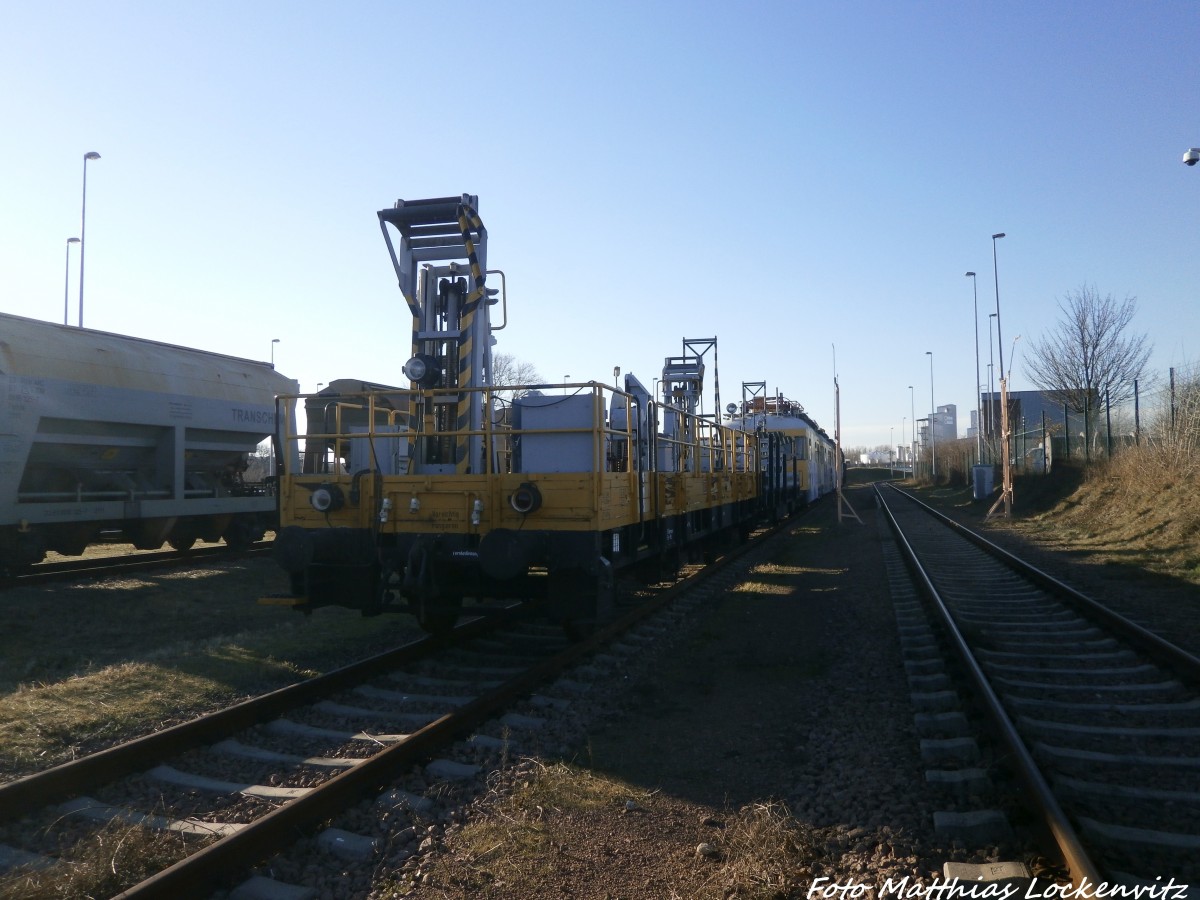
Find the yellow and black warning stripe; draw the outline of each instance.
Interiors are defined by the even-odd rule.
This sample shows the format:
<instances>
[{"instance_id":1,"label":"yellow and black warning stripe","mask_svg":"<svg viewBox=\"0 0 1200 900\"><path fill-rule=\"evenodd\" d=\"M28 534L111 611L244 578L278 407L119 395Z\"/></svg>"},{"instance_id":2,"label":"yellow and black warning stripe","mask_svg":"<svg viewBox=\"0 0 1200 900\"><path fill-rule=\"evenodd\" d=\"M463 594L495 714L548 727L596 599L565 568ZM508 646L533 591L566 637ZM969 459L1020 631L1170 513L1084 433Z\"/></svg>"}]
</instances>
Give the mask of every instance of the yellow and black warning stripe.
<instances>
[{"instance_id":1,"label":"yellow and black warning stripe","mask_svg":"<svg viewBox=\"0 0 1200 900\"><path fill-rule=\"evenodd\" d=\"M485 296L485 274L479 263L472 230L481 236L485 235L484 226L476 211L465 202L458 206L457 218L470 268L474 288L463 303L459 324L461 337L458 348L458 370L457 387L479 387L473 383L471 366L473 354L473 321ZM465 473L469 467L468 453L469 439L466 433L470 428L470 415L473 399L470 393L463 392L460 396L457 411L457 430L458 436L455 459L458 473Z\"/></svg>"}]
</instances>

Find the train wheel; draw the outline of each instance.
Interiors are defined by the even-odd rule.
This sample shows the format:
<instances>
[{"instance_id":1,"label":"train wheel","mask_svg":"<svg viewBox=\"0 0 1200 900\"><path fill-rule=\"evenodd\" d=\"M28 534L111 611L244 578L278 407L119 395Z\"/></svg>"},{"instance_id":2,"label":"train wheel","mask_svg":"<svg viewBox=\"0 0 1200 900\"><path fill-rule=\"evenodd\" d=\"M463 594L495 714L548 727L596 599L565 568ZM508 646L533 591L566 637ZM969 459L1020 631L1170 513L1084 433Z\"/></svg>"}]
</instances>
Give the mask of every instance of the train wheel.
<instances>
[{"instance_id":1,"label":"train wheel","mask_svg":"<svg viewBox=\"0 0 1200 900\"><path fill-rule=\"evenodd\" d=\"M246 550L257 540L261 540L261 535L257 536L255 526L249 522L234 520L228 527L222 536L223 540L231 550L240 551Z\"/></svg>"},{"instance_id":2,"label":"train wheel","mask_svg":"<svg viewBox=\"0 0 1200 900\"><path fill-rule=\"evenodd\" d=\"M194 536L170 537L167 542L171 548L179 552L185 552L191 549L198 539Z\"/></svg>"},{"instance_id":3,"label":"train wheel","mask_svg":"<svg viewBox=\"0 0 1200 900\"><path fill-rule=\"evenodd\" d=\"M37 531L24 534L18 534L6 553L7 563L12 569L25 568L41 562L45 559L47 548L41 535Z\"/></svg>"},{"instance_id":4,"label":"train wheel","mask_svg":"<svg viewBox=\"0 0 1200 900\"><path fill-rule=\"evenodd\" d=\"M46 554L46 548L40 535L35 532L17 535L15 539L6 543L0 540L0 574L11 575L26 572L34 565L43 561Z\"/></svg>"},{"instance_id":5,"label":"train wheel","mask_svg":"<svg viewBox=\"0 0 1200 900\"><path fill-rule=\"evenodd\" d=\"M679 579L683 558L680 548L676 545L669 548L660 556L660 573L662 581L675 581Z\"/></svg>"},{"instance_id":6,"label":"train wheel","mask_svg":"<svg viewBox=\"0 0 1200 900\"><path fill-rule=\"evenodd\" d=\"M445 635L455 627L461 609L462 595L454 595L440 588L436 576L436 566L428 544L419 539L409 550L401 585L402 593L409 598L419 626L428 633L435 636Z\"/></svg>"},{"instance_id":7,"label":"train wheel","mask_svg":"<svg viewBox=\"0 0 1200 900\"><path fill-rule=\"evenodd\" d=\"M594 633L598 626L611 617L615 603L616 587L612 566L607 559L600 559L597 573L593 575L577 569L552 574L549 589L549 610L552 617L560 621L567 637L575 641L582 640Z\"/></svg>"},{"instance_id":8,"label":"train wheel","mask_svg":"<svg viewBox=\"0 0 1200 900\"><path fill-rule=\"evenodd\" d=\"M390 562L385 562L381 570L379 585L376 595L376 609L380 612L401 605L403 601L402 588L402 578L401 573L397 571Z\"/></svg>"}]
</instances>

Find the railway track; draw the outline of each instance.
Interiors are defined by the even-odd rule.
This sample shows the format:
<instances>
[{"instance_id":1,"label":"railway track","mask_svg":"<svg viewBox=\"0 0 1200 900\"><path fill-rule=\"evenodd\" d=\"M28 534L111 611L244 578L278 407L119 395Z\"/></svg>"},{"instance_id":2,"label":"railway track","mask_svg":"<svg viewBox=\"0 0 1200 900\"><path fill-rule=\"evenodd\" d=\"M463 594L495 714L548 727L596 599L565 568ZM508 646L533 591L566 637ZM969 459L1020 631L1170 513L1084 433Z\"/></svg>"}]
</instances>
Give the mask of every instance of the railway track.
<instances>
[{"instance_id":1,"label":"railway track","mask_svg":"<svg viewBox=\"0 0 1200 900\"><path fill-rule=\"evenodd\" d=\"M253 544L244 550L235 550L225 546L209 546L180 551L171 550L125 553L41 563L29 568L7 573L0 569L0 590L91 577L99 577L183 566L199 563L239 559L265 554L271 551L271 542L262 541Z\"/></svg>"},{"instance_id":2,"label":"railway track","mask_svg":"<svg viewBox=\"0 0 1200 900\"><path fill-rule=\"evenodd\" d=\"M1008 763L1023 777L1026 801L1037 807L1063 853L1074 882L1162 885L1200 880L1200 661L973 533L891 486L877 491L907 565L942 625L945 642L953 647L1005 745Z\"/></svg>"},{"instance_id":3,"label":"railway track","mask_svg":"<svg viewBox=\"0 0 1200 900\"><path fill-rule=\"evenodd\" d=\"M445 641L427 638L329 674L0 787L0 869L17 865L53 867L115 826L139 826L185 836L187 855L122 893L121 897L202 897L236 882L237 876L309 833L336 854L375 853L380 836L320 827L367 796L378 794L419 763L431 778L451 781L477 774L479 763L542 745L546 715L569 707L577 693L588 691L589 670L596 665L618 664L623 654L639 652L664 630L645 620L720 573L755 542L628 609L617 620L585 641L569 643L559 628L530 621L527 610L513 606L462 624ZM422 799L393 789L376 802L395 810L419 804ZM247 881L242 896L254 897L263 885Z\"/></svg>"}]
</instances>

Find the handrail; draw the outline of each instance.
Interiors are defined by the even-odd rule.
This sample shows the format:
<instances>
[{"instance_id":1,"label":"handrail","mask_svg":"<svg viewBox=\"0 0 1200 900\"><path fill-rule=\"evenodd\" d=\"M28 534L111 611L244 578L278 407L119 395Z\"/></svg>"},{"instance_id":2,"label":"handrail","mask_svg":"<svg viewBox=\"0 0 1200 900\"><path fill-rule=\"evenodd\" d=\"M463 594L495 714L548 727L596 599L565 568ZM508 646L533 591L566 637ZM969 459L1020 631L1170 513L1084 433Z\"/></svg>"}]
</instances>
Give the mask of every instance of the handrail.
<instances>
[{"instance_id":1,"label":"handrail","mask_svg":"<svg viewBox=\"0 0 1200 900\"><path fill-rule=\"evenodd\" d=\"M582 434L595 436L592 449L594 471L603 469L606 438L625 440L631 448L638 431L634 428L635 396L598 381L580 384L511 386L490 386L470 388L395 389L349 393L326 397L334 412L334 431L303 431L297 421L292 431L294 409L302 402L322 397L318 394L281 395L279 399L290 414L284 416L283 438L285 445L311 440L337 445L343 442L401 436L407 439L456 439L483 438L484 474L497 474L499 456L512 450L498 447L498 442L533 435L559 435ZM425 428L424 416L410 415L412 408L440 403L458 403L465 393L483 393L485 407L492 410L500 392L574 388L577 397L583 388L589 389L595 401L592 426L541 428L519 428L497 421L495 415L483 415L482 428ZM656 433L653 442L673 448L676 464L668 471L701 474L755 472L759 464L759 450L752 433L716 423L712 419L649 400L651 409L671 411L684 425L679 435ZM626 414L624 428L614 428L605 420L606 394L624 398ZM364 431L350 432L342 414L352 411L365 411ZM398 409L380 409L376 402L380 396L403 401ZM649 471L660 471L657 452L651 454ZM629 470L638 472L636 454L630 453ZM406 430L400 422L403 416L418 427Z\"/></svg>"}]
</instances>

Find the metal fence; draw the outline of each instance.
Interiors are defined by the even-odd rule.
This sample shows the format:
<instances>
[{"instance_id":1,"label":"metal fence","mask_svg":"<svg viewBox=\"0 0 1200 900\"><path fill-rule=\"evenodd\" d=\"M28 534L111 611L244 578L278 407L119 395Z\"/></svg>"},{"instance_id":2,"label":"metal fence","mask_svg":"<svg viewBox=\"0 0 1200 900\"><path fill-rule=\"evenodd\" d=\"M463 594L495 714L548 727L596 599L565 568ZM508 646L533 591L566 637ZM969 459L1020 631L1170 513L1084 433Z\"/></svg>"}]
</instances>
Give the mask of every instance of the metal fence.
<instances>
[{"instance_id":1,"label":"metal fence","mask_svg":"<svg viewBox=\"0 0 1200 900\"><path fill-rule=\"evenodd\" d=\"M1082 411L1062 406L1052 413L1053 403L1032 422L1019 417L1010 422L1009 450L1013 471L1020 474L1050 473L1057 462L1087 463L1107 459L1135 447L1194 457L1200 455L1200 366L1176 367L1143 379L1121 392L1106 390L1096 392L1095 404L1087 403ZM918 479L933 480L935 470L937 482L969 484L973 465L1000 465L1002 440L998 434L979 439L969 438L919 448L915 474ZM1128 394L1130 399L1120 404L1108 402L1114 393Z\"/></svg>"}]
</instances>

